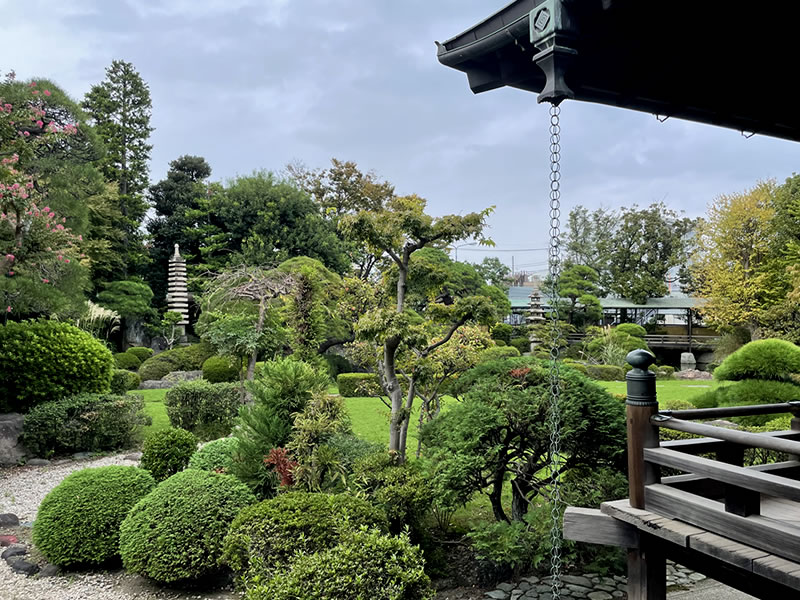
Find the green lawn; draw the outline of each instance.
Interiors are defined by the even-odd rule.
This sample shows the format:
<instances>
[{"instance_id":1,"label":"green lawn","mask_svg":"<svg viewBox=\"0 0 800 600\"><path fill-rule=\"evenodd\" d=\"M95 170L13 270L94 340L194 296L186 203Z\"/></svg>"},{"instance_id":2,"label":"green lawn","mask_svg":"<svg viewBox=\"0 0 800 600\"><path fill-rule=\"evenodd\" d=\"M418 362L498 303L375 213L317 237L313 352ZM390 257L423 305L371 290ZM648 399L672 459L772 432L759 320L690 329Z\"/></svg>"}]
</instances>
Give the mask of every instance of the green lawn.
<instances>
[{"instance_id":1,"label":"green lawn","mask_svg":"<svg viewBox=\"0 0 800 600\"><path fill-rule=\"evenodd\" d=\"M154 390L136 390L130 393L143 396L145 402L144 413L151 417L152 421L151 425L144 428L144 436L152 432L168 428L170 425L165 406L163 402L167 389L156 389Z\"/></svg>"},{"instance_id":2,"label":"green lawn","mask_svg":"<svg viewBox=\"0 0 800 600\"><path fill-rule=\"evenodd\" d=\"M714 380L659 380L656 384L656 389L658 400L685 400L691 402L693 397L700 395L721 385L728 385L730 382L718 382ZM598 381L597 383L613 394L620 394L624 395L626 392L626 382L608 381Z\"/></svg>"}]
</instances>

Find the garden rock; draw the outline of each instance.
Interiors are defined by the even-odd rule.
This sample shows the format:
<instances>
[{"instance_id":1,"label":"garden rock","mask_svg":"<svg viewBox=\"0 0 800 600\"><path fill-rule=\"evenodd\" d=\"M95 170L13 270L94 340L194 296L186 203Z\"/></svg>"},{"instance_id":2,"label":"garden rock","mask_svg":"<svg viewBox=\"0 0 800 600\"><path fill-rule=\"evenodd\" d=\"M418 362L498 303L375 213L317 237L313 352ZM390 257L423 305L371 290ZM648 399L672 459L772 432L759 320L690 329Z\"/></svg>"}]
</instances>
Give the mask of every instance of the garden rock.
<instances>
[{"instance_id":1,"label":"garden rock","mask_svg":"<svg viewBox=\"0 0 800 600\"><path fill-rule=\"evenodd\" d=\"M26 461L26 466L48 466L51 464L51 460L39 458L34 458Z\"/></svg>"},{"instance_id":2,"label":"garden rock","mask_svg":"<svg viewBox=\"0 0 800 600\"><path fill-rule=\"evenodd\" d=\"M0 516L0 527L14 527L19 526L20 522L18 517L14 514L10 513L2 513Z\"/></svg>"},{"instance_id":3,"label":"garden rock","mask_svg":"<svg viewBox=\"0 0 800 600\"><path fill-rule=\"evenodd\" d=\"M15 413L9 413L5 414L0 414L0 466L13 466L21 463L28 454L21 442L21 438L24 418L21 414Z\"/></svg>"},{"instance_id":4,"label":"garden rock","mask_svg":"<svg viewBox=\"0 0 800 600\"><path fill-rule=\"evenodd\" d=\"M705 371L701 371L694 369L688 369L679 371L674 374L674 378L678 379L687 380L712 380L714 376L710 373Z\"/></svg>"},{"instance_id":5,"label":"garden rock","mask_svg":"<svg viewBox=\"0 0 800 600\"><path fill-rule=\"evenodd\" d=\"M25 545L17 543L18 544L13 544L4 550L0 557L8 562L10 558L27 555L27 548Z\"/></svg>"},{"instance_id":6,"label":"garden rock","mask_svg":"<svg viewBox=\"0 0 800 600\"><path fill-rule=\"evenodd\" d=\"M39 572L39 577L51 577L59 575L61 570L58 566L48 563L41 568Z\"/></svg>"},{"instance_id":7,"label":"garden rock","mask_svg":"<svg viewBox=\"0 0 800 600\"><path fill-rule=\"evenodd\" d=\"M7 561L13 572L24 574L29 577L39 572L39 567L34 563L16 557Z\"/></svg>"},{"instance_id":8,"label":"garden rock","mask_svg":"<svg viewBox=\"0 0 800 600\"><path fill-rule=\"evenodd\" d=\"M146 380L142 381L138 388L140 390L163 389L168 389L174 387L177 383L173 381L163 380Z\"/></svg>"},{"instance_id":9,"label":"garden rock","mask_svg":"<svg viewBox=\"0 0 800 600\"><path fill-rule=\"evenodd\" d=\"M0 535L0 547L7 547L18 542L18 538L14 535Z\"/></svg>"},{"instance_id":10,"label":"garden rock","mask_svg":"<svg viewBox=\"0 0 800 600\"><path fill-rule=\"evenodd\" d=\"M202 370L198 370L194 371L175 371L163 376L162 381L170 381L176 383L176 384L181 382L202 379Z\"/></svg>"}]
</instances>

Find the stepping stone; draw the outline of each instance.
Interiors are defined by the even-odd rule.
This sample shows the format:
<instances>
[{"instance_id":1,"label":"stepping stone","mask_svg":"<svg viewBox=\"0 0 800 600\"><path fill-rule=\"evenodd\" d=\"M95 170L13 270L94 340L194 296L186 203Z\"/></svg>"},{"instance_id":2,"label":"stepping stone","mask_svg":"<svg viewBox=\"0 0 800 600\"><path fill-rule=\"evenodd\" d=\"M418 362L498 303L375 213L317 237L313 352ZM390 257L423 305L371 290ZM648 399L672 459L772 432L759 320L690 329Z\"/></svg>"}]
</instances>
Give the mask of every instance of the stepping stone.
<instances>
[{"instance_id":1,"label":"stepping stone","mask_svg":"<svg viewBox=\"0 0 800 600\"><path fill-rule=\"evenodd\" d=\"M23 556L27 554L27 549L25 545L17 543L18 544L13 544L6 548L0 555L0 559L5 559L7 562L10 557L11 558L19 556Z\"/></svg>"},{"instance_id":2,"label":"stepping stone","mask_svg":"<svg viewBox=\"0 0 800 600\"><path fill-rule=\"evenodd\" d=\"M18 517L14 514L10 513L2 513L0 516L0 527L14 527L19 526L20 522Z\"/></svg>"},{"instance_id":3,"label":"stepping stone","mask_svg":"<svg viewBox=\"0 0 800 600\"><path fill-rule=\"evenodd\" d=\"M0 535L0 547L7 547L18 542L18 538L13 535Z\"/></svg>"},{"instance_id":4,"label":"stepping stone","mask_svg":"<svg viewBox=\"0 0 800 600\"><path fill-rule=\"evenodd\" d=\"M30 562L18 557L15 557L11 560L7 561L12 571L23 574L29 577L39 572L39 567L34 563Z\"/></svg>"}]
</instances>

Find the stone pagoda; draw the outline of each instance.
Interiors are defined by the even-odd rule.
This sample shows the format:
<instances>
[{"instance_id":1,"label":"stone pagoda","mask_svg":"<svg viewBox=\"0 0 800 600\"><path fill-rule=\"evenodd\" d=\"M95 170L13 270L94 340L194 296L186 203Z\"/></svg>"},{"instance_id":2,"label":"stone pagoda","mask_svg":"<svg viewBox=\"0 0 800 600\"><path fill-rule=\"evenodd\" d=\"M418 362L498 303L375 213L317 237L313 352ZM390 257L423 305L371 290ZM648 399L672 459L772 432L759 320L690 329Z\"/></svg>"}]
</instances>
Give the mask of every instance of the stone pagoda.
<instances>
[{"instance_id":1,"label":"stone pagoda","mask_svg":"<svg viewBox=\"0 0 800 600\"><path fill-rule=\"evenodd\" d=\"M531 329L529 339L531 343L531 351L543 341L534 334L533 326L544 324L546 321L544 308L542 304L541 294L538 287L534 287L532 292L529 297L529 309L527 319L528 324Z\"/></svg>"},{"instance_id":2,"label":"stone pagoda","mask_svg":"<svg viewBox=\"0 0 800 600\"><path fill-rule=\"evenodd\" d=\"M168 289L167 298L168 310L180 313L183 319L178 323L181 331L179 339L180 342L185 342L186 338L186 327L189 323L189 297L187 283L186 262L179 252L179 244L174 244L174 254L170 257L168 273Z\"/></svg>"}]
</instances>

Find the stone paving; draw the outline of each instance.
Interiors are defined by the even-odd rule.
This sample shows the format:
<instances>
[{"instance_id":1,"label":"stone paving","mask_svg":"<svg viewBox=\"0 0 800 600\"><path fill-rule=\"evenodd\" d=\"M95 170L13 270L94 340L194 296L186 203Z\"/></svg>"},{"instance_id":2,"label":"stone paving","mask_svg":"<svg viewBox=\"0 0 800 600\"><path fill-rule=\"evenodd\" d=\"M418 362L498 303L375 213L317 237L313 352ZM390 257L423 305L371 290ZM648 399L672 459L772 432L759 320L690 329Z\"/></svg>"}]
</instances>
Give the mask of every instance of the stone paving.
<instances>
[{"instance_id":1,"label":"stone paving","mask_svg":"<svg viewBox=\"0 0 800 600\"><path fill-rule=\"evenodd\" d=\"M611 600L627 598L626 578L621 576L602 576L590 573L563 575L561 595L565 599L586 600ZM485 593L484 598L495 600L552 600L550 577L541 578L532 576L522 578L517 582L500 583L495 589ZM667 568L667 586L690 586L707 578L703 575L689 570L669 562Z\"/></svg>"}]
</instances>

